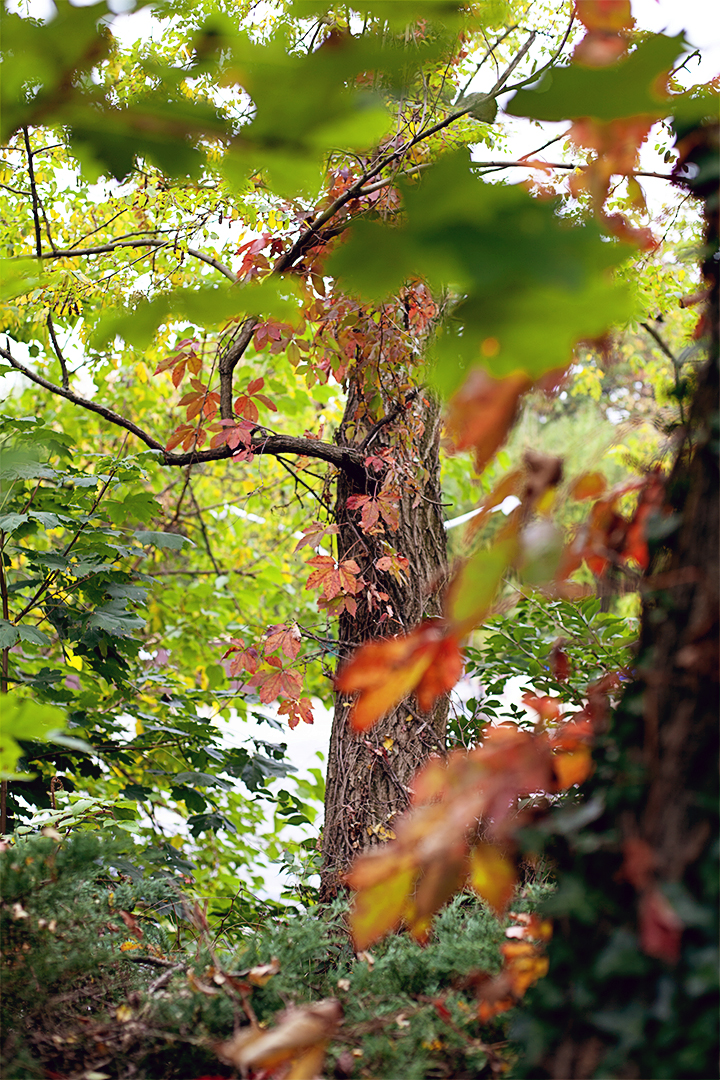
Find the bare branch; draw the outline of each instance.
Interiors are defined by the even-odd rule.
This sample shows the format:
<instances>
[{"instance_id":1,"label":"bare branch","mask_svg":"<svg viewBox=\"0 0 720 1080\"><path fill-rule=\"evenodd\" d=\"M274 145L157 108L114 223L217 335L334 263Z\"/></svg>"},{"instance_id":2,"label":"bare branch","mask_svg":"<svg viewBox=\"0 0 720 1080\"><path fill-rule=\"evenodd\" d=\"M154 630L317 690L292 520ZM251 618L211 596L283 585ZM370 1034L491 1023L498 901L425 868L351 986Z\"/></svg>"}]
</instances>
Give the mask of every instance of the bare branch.
<instances>
[{"instance_id":1,"label":"bare branch","mask_svg":"<svg viewBox=\"0 0 720 1080\"><path fill-rule=\"evenodd\" d=\"M640 324L645 331L653 338L662 351L671 361L677 368L679 362L678 360L663 340L657 331L646 322L641 322Z\"/></svg>"},{"instance_id":2,"label":"bare branch","mask_svg":"<svg viewBox=\"0 0 720 1080\"><path fill-rule=\"evenodd\" d=\"M588 165L576 163L538 162L523 159L515 161L472 161L471 168L485 168L500 169L516 167L522 167L535 169L542 165L551 168L572 171L586 169ZM626 174L612 174L637 177L653 177L672 181L676 179L670 174L639 170L635 170Z\"/></svg>"},{"instance_id":3,"label":"bare branch","mask_svg":"<svg viewBox=\"0 0 720 1080\"><path fill-rule=\"evenodd\" d=\"M162 248L172 246L172 240L147 239L114 241L103 245L99 245L83 248L56 250L52 252L39 253L39 257L47 259L74 258L107 253L124 247L135 248L141 247ZM227 266L219 260L197 249L188 247L184 249L189 255L206 263L219 271L233 283L237 283L237 275Z\"/></svg>"},{"instance_id":4,"label":"bare branch","mask_svg":"<svg viewBox=\"0 0 720 1080\"><path fill-rule=\"evenodd\" d=\"M36 247L36 253L37 257L42 257L41 229L40 225L39 208L39 202L35 178L33 162L33 153L30 145L28 127L23 127L23 137L27 155L28 169L32 199L33 216L35 233Z\"/></svg>"},{"instance_id":5,"label":"bare branch","mask_svg":"<svg viewBox=\"0 0 720 1080\"><path fill-rule=\"evenodd\" d=\"M222 419L233 419L233 372L247 348L252 338L253 332L259 320L255 315L244 320L240 327L239 331L224 354L220 357L218 369L220 378L220 414Z\"/></svg>"},{"instance_id":6,"label":"bare branch","mask_svg":"<svg viewBox=\"0 0 720 1080\"><path fill-rule=\"evenodd\" d=\"M62 386L64 390L69 390L69 376L66 361L58 343L51 314L48 312L46 321L52 343L60 365L62 374Z\"/></svg>"},{"instance_id":7,"label":"bare branch","mask_svg":"<svg viewBox=\"0 0 720 1080\"><path fill-rule=\"evenodd\" d=\"M549 60L544 65L529 76L518 83L506 89L505 93L517 90L534 81L545 71L552 67L561 54L571 32L575 18L575 10L573 9L569 23L564 35L558 47Z\"/></svg>"}]
</instances>

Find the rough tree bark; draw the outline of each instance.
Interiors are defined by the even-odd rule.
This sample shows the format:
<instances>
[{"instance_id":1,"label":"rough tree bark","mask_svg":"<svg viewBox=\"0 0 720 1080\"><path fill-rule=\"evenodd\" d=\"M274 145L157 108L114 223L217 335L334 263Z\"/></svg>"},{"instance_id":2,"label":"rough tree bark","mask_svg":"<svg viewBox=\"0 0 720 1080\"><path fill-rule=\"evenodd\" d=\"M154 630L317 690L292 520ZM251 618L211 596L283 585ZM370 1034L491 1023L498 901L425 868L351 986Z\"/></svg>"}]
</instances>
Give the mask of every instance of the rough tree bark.
<instances>
[{"instance_id":1,"label":"rough tree bark","mask_svg":"<svg viewBox=\"0 0 720 1080\"><path fill-rule=\"evenodd\" d=\"M706 201L706 280L709 298L703 320L711 352L698 378L689 420L667 485L664 513L656 520L671 531L655 540L655 555L644 584L642 626L634 681L627 689L594 753L596 773L582 788L586 798L578 814L588 813L591 824L575 836L569 827L551 849L559 871L559 890L555 899L556 931L550 947L550 974L528 995L517 1035L525 1044L527 1060L519 1075L556 1080L585 1080L591 1077L717 1077L718 1023L716 986L718 775L720 556L720 474L718 463L720 424L720 349L718 275L717 125L707 125L688 133L689 161L704 163L703 186L685 183Z\"/></svg>"},{"instance_id":2,"label":"rough tree bark","mask_svg":"<svg viewBox=\"0 0 720 1080\"><path fill-rule=\"evenodd\" d=\"M372 493L378 482L371 469L363 476L343 470L339 476L336 501L339 558L352 558L360 565L364 581L371 582L389 599L369 604L367 590L359 595L355 617L343 612L339 621L339 665L364 641L409 630L424 618L440 615L447 565L439 473L440 404L422 390L406 395L404 409L383 395L385 416L396 414L395 420L380 427L369 422L362 384L357 377L350 383L344 418L337 435L339 445L358 447L377 455L384 447L393 446L393 454L403 454L396 437L398 424L403 426L404 464L412 470L412 477L399 487L398 530L367 535L359 529L358 514L346 506L351 495ZM429 754L444 749L449 699L441 699L430 714L421 714L411 697L367 733L355 735L346 722L352 701L345 695L337 694L327 769L323 853L324 864L322 894L327 900L338 893L342 873L361 850L391 839L393 818L408 807L411 778ZM383 538L410 562L406 578L401 585L389 572L378 572L373 563L381 556Z\"/></svg>"}]
</instances>

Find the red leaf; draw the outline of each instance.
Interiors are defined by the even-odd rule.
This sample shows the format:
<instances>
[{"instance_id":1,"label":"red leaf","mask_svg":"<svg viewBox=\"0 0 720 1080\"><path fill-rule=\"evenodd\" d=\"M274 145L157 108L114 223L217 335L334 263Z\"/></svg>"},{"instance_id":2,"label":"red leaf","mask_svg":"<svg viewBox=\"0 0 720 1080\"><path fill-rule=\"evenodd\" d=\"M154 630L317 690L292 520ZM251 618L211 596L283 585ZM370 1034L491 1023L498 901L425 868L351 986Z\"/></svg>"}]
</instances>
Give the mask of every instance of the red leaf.
<instances>
[{"instance_id":1,"label":"red leaf","mask_svg":"<svg viewBox=\"0 0 720 1080\"><path fill-rule=\"evenodd\" d=\"M247 683L248 687L257 689L261 702L268 704L280 697L298 698L302 688L302 677L300 673L292 669L277 668L271 661L281 662L276 658L270 657L267 662L271 667L258 670Z\"/></svg>"},{"instance_id":2,"label":"red leaf","mask_svg":"<svg viewBox=\"0 0 720 1080\"><path fill-rule=\"evenodd\" d=\"M301 647L301 634L296 624L289 628L285 623L272 627L268 630L264 648L266 655L276 651L282 651L286 657L292 660L296 659Z\"/></svg>"},{"instance_id":3,"label":"red leaf","mask_svg":"<svg viewBox=\"0 0 720 1080\"><path fill-rule=\"evenodd\" d=\"M647 842L637 837L629 837L623 844L624 861L619 875L629 881L637 891L641 892L649 887L653 879L653 874L657 860L655 853Z\"/></svg>"},{"instance_id":4,"label":"red leaf","mask_svg":"<svg viewBox=\"0 0 720 1080\"><path fill-rule=\"evenodd\" d=\"M683 926L682 922L664 895L657 887L644 893L640 900L639 911L640 936L641 946L646 954L675 964L679 960Z\"/></svg>"},{"instance_id":5,"label":"red leaf","mask_svg":"<svg viewBox=\"0 0 720 1080\"><path fill-rule=\"evenodd\" d=\"M257 648L253 646L246 649L243 639L237 639L226 651L223 655L223 660L232 655L232 659L228 666L228 673L231 675L238 675L245 671L254 674L257 670L259 659L259 654Z\"/></svg>"},{"instance_id":6,"label":"red leaf","mask_svg":"<svg viewBox=\"0 0 720 1080\"><path fill-rule=\"evenodd\" d=\"M298 700L292 699L288 699L282 702L277 711L280 714L286 715L288 719L288 724L291 729L295 728L301 720L307 724L311 725L315 722L309 698L301 698Z\"/></svg>"},{"instance_id":7,"label":"red leaf","mask_svg":"<svg viewBox=\"0 0 720 1080\"><path fill-rule=\"evenodd\" d=\"M258 421L259 415L257 407L254 401L247 395L240 395L236 400L234 404L236 414L243 417L248 421L254 423Z\"/></svg>"},{"instance_id":8,"label":"red leaf","mask_svg":"<svg viewBox=\"0 0 720 1080\"><path fill-rule=\"evenodd\" d=\"M316 555L308 561L307 565L315 567L306 584L306 589L318 588L322 590L326 599L331 600L340 593L356 594L362 586L356 576L360 570L358 564L351 559L338 563L330 556Z\"/></svg>"},{"instance_id":9,"label":"red leaf","mask_svg":"<svg viewBox=\"0 0 720 1080\"><path fill-rule=\"evenodd\" d=\"M303 533L294 550L296 552L300 550L306 545L312 548L317 549L326 536L337 534L338 530L338 526L333 524L324 526L320 523L316 522L304 528Z\"/></svg>"},{"instance_id":10,"label":"red leaf","mask_svg":"<svg viewBox=\"0 0 720 1080\"><path fill-rule=\"evenodd\" d=\"M560 641L557 641L552 648L549 656L551 671L558 682L566 682L569 677L571 669L569 657L563 649Z\"/></svg>"}]
</instances>

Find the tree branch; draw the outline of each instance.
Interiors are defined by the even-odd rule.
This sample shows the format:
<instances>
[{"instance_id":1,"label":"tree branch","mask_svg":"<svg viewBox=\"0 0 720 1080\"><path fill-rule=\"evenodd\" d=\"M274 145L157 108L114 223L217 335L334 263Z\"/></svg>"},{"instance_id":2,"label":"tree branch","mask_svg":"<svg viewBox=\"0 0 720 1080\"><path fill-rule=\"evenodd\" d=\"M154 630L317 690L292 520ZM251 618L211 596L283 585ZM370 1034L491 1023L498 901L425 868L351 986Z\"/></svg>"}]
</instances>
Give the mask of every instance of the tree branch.
<instances>
[{"instance_id":1,"label":"tree branch","mask_svg":"<svg viewBox=\"0 0 720 1080\"><path fill-rule=\"evenodd\" d=\"M408 393L403 401L396 404L385 417L382 418L374 424L360 446L360 452L364 454L382 429L384 427L390 424L400 415L404 412L411 403L419 394L419 389L416 388Z\"/></svg>"},{"instance_id":2,"label":"tree branch","mask_svg":"<svg viewBox=\"0 0 720 1080\"><path fill-rule=\"evenodd\" d=\"M124 429L134 435L150 448L160 453L162 465L178 467L226 459L234 456L235 450L226 445L207 450L194 450L183 453L170 452L156 439L136 424L106 406L90 401L71 391L56 385L30 369L13 356L6 341L7 348L0 347L0 354L11 366L37 385L77 406L100 415L109 422ZM365 476L361 454L357 448L339 446L314 439L277 434L270 434L253 439L248 449L255 455L271 455L287 454L309 457L326 462L358 476Z\"/></svg>"},{"instance_id":3,"label":"tree branch","mask_svg":"<svg viewBox=\"0 0 720 1080\"><path fill-rule=\"evenodd\" d=\"M26 126L22 128L28 163L28 172L30 183L36 246L36 253L37 257L42 257L41 231L39 213L39 202L32 158L33 154L30 144L28 129Z\"/></svg>"},{"instance_id":4,"label":"tree branch","mask_svg":"<svg viewBox=\"0 0 720 1080\"><path fill-rule=\"evenodd\" d=\"M163 240L149 238L145 239L112 241L106 244L81 248L58 250L51 252L39 253L39 257L46 259L73 258L108 253L121 248L153 247L158 248L168 247L173 244L172 240ZM189 255L202 261L216 269L232 282L237 283L237 275L227 266L216 258L196 249L188 247L184 249Z\"/></svg>"},{"instance_id":5,"label":"tree branch","mask_svg":"<svg viewBox=\"0 0 720 1080\"><path fill-rule=\"evenodd\" d=\"M640 325L654 340L663 352L671 361L676 368L678 367L679 361L672 352L655 329L646 322L641 322Z\"/></svg>"},{"instance_id":6,"label":"tree branch","mask_svg":"<svg viewBox=\"0 0 720 1080\"><path fill-rule=\"evenodd\" d=\"M538 168L544 166L555 169L568 170L584 169L589 166L583 164L540 162L520 159L515 161L471 161L471 168L487 168L498 169L515 167ZM651 171L635 170L629 173L611 175L626 175L636 177L650 177L659 178L671 181L675 179L672 175Z\"/></svg>"},{"instance_id":7,"label":"tree branch","mask_svg":"<svg viewBox=\"0 0 720 1080\"><path fill-rule=\"evenodd\" d=\"M220 380L220 414L222 420L233 419L233 372L247 348L252 338L253 332L259 320L257 316L251 316L243 321L237 334L226 351L220 358L218 367Z\"/></svg>"},{"instance_id":8,"label":"tree branch","mask_svg":"<svg viewBox=\"0 0 720 1080\"><path fill-rule=\"evenodd\" d=\"M46 321L52 343L61 368L62 378L62 386L64 390L69 390L69 376L66 362L59 345L55 332L54 324L50 312L48 312Z\"/></svg>"}]
</instances>

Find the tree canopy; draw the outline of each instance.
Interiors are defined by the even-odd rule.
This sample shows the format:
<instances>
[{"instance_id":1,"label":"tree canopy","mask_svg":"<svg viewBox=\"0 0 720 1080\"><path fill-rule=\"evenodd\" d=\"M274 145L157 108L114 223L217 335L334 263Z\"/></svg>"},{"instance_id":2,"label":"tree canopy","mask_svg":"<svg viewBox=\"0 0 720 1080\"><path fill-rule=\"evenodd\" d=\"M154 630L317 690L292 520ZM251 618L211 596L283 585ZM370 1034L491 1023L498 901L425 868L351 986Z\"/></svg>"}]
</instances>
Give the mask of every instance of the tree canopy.
<instances>
[{"instance_id":1,"label":"tree canopy","mask_svg":"<svg viewBox=\"0 0 720 1080\"><path fill-rule=\"evenodd\" d=\"M636 27L628 2L421 1L140 3L121 15L106 1L79 7L57 0L47 18L3 12L1 240L3 318L0 495L2 854L19 881L3 898L14 973L23 969L21 933L45 931L58 898L23 906L41 888L20 857L57 863L85 903L109 908L110 996L120 1026L171 982L130 985L117 962L180 970L194 1000L225 994L235 1011L209 1019L203 1053L222 1038L217 1067L252 1076L320 1076L330 1039L336 1076L362 1075L366 1014L356 1016L360 1054L341 1052L340 1008L325 968L309 994L288 982L285 1015L265 1031L279 1005L264 985L303 962L262 953L302 939L304 911L327 917L327 942L349 931L359 962L338 951L335 975L342 993L372 974L375 942L405 930L448 975L395 1010L382 958L375 985L401 1034L408 1009L428 1009L460 1039L462 1065L431 1040L442 1074L542 1076L707 1076L715 1042L716 883L713 870L717 679L717 84L692 85L688 40ZM335 709L326 770L296 771L297 741L321 709ZM478 898L479 957L459 977L452 937L470 891ZM281 862L297 883L278 901L264 890L268 861ZM205 969L189 967L182 933L203 951ZM219 948L251 955L241 976ZM12 1042L5 1055L15 1068L31 1068ZM137 911L156 911L145 939ZM518 129L534 148L516 154Z\"/></svg>"}]
</instances>

